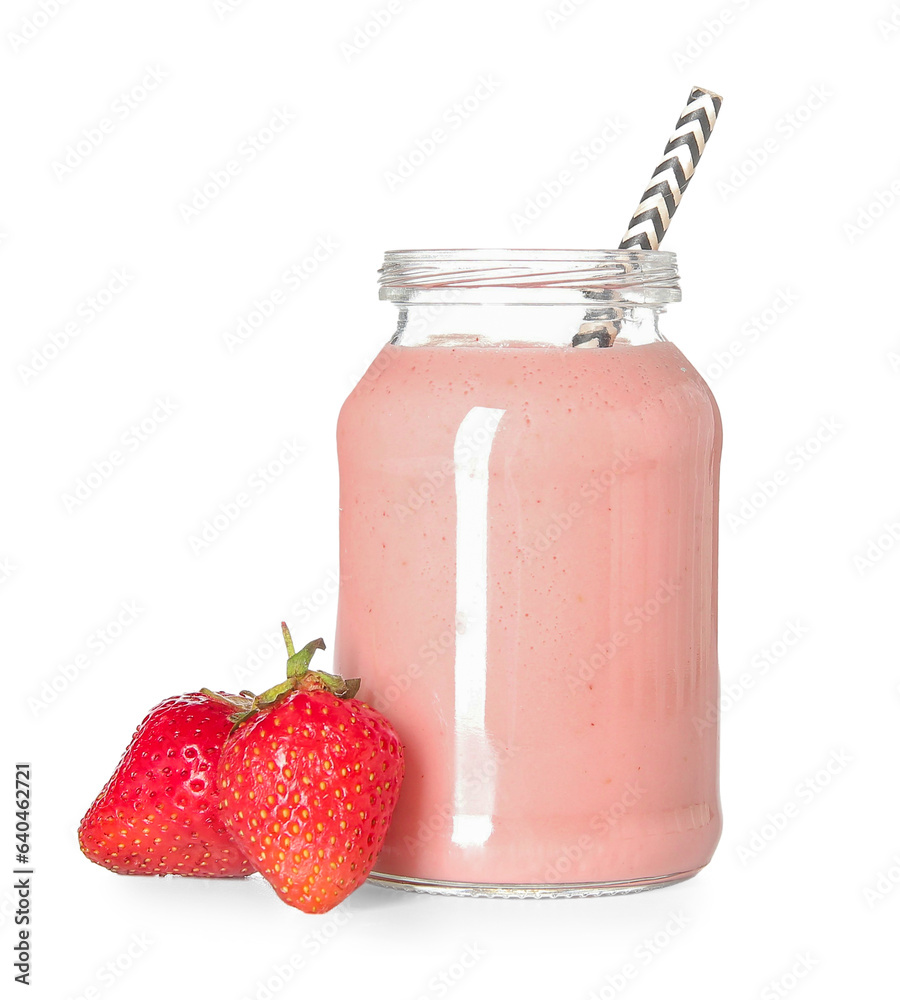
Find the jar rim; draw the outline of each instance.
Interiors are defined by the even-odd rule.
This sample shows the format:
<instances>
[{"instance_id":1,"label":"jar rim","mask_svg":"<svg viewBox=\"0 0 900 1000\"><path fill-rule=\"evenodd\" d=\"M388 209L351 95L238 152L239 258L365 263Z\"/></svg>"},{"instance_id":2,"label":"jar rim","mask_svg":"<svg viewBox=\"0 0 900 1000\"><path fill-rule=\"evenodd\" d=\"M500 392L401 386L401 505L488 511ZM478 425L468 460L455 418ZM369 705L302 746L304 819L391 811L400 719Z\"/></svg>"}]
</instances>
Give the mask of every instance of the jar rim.
<instances>
[{"instance_id":1,"label":"jar rim","mask_svg":"<svg viewBox=\"0 0 900 1000\"><path fill-rule=\"evenodd\" d=\"M387 251L379 274L380 298L403 302L420 289L498 289L507 288L553 290L638 303L659 304L680 300L676 253L669 251L648 251L640 249L606 250L480 248L412 249Z\"/></svg>"}]
</instances>

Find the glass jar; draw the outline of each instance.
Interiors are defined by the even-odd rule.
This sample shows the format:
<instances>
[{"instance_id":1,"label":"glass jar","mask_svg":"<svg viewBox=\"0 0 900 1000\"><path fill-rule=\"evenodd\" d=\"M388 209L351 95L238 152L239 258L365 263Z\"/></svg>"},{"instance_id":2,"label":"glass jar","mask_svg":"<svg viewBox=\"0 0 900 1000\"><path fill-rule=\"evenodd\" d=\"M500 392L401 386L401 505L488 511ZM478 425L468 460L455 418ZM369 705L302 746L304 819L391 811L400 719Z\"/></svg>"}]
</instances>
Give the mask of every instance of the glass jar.
<instances>
[{"instance_id":1,"label":"glass jar","mask_svg":"<svg viewBox=\"0 0 900 1000\"><path fill-rule=\"evenodd\" d=\"M659 329L667 304L680 298L674 253L636 251L453 250L388 252L381 273L381 298L393 304L393 335L343 406L338 427L341 556L336 665L342 675L362 677L361 697L389 716L406 746L407 771L398 806L372 878L385 885L436 892L512 896L585 895L629 891L685 880L709 862L719 837L716 617L718 492L721 426L713 395L698 373Z\"/></svg>"}]
</instances>

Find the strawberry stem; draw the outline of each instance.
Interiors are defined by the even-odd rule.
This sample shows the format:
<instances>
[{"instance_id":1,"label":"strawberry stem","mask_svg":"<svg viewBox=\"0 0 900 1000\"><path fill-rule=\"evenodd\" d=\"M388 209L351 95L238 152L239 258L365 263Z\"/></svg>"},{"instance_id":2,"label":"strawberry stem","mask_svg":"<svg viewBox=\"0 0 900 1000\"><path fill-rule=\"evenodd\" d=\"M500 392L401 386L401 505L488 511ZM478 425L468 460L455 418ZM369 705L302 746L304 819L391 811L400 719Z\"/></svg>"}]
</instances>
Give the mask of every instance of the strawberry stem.
<instances>
[{"instance_id":1,"label":"strawberry stem","mask_svg":"<svg viewBox=\"0 0 900 1000\"><path fill-rule=\"evenodd\" d=\"M295 652L292 638L286 622L282 621L281 626L289 658L293 656Z\"/></svg>"},{"instance_id":2,"label":"strawberry stem","mask_svg":"<svg viewBox=\"0 0 900 1000\"><path fill-rule=\"evenodd\" d=\"M241 691L239 695L228 695L205 688L201 691L209 697L234 709L229 718L234 725L232 732L248 719L270 708L292 692L299 691L328 691L340 698L354 698L359 690L360 682L359 678L345 679L339 676L317 671L310 671L309 665L315 651L327 648L321 637L308 643L300 651L295 651L291 635L286 622L281 622L282 630L288 655L286 678L259 695L247 690Z\"/></svg>"},{"instance_id":3,"label":"strawberry stem","mask_svg":"<svg viewBox=\"0 0 900 1000\"><path fill-rule=\"evenodd\" d=\"M307 673L312 656L317 649L326 649L323 639L319 638L307 644L300 651L290 654L287 663L287 678L297 677L302 677ZM289 652L292 648L292 643L287 643Z\"/></svg>"}]
</instances>

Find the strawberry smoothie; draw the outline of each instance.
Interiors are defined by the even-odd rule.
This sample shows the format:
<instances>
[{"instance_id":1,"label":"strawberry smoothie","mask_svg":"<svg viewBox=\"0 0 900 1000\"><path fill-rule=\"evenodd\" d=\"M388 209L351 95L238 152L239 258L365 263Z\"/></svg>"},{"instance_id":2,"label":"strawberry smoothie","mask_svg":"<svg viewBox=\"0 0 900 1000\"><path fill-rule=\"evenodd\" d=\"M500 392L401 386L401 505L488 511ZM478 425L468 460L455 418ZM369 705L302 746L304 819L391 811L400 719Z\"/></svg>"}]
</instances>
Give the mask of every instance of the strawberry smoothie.
<instances>
[{"instance_id":1,"label":"strawberry smoothie","mask_svg":"<svg viewBox=\"0 0 900 1000\"><path fill-rule=\"evenodd\" d=\"M492 346L460 338L451 343L386 347L344 404L337 430L341 476L341 578L335 665L341 674L362 677L361 697L388 715L406 746L407 775L375 876L424 888L460 883L486 891L571 893L636 888L687 878L708 862L719 838L716 627L717 496L721 430L717 407L706 384L673 344L663 341L582 350L532 344Z\"/></svg>"}]
</instances>

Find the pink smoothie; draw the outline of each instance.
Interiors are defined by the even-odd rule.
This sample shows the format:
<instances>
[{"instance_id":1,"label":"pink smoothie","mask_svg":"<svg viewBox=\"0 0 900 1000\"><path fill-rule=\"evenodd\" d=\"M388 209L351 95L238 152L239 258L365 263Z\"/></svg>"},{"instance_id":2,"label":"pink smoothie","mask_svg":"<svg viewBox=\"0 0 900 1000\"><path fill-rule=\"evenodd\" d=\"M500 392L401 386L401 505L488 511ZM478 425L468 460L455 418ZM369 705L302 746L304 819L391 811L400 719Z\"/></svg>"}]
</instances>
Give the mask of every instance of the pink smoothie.
<instances>
[{"instance_id":1,"label":"pink smoothie","mask_svg":"<svg viewBox=\"0 0 900 1000\"><path fill-rule=\"evenodd\" d=\"M716 559L718 466L722 432L715 402L703 380L672 343L587 349L529 346L387 346L346 402L337 427L341 476L341 575L335 667L345 676L362 677L361 696L389 716L407 747L407 775L377 872L429 880L512 885L639 883L694 872L709 861L722 829L717 789Z\"/></svg>"}]
</instances>

